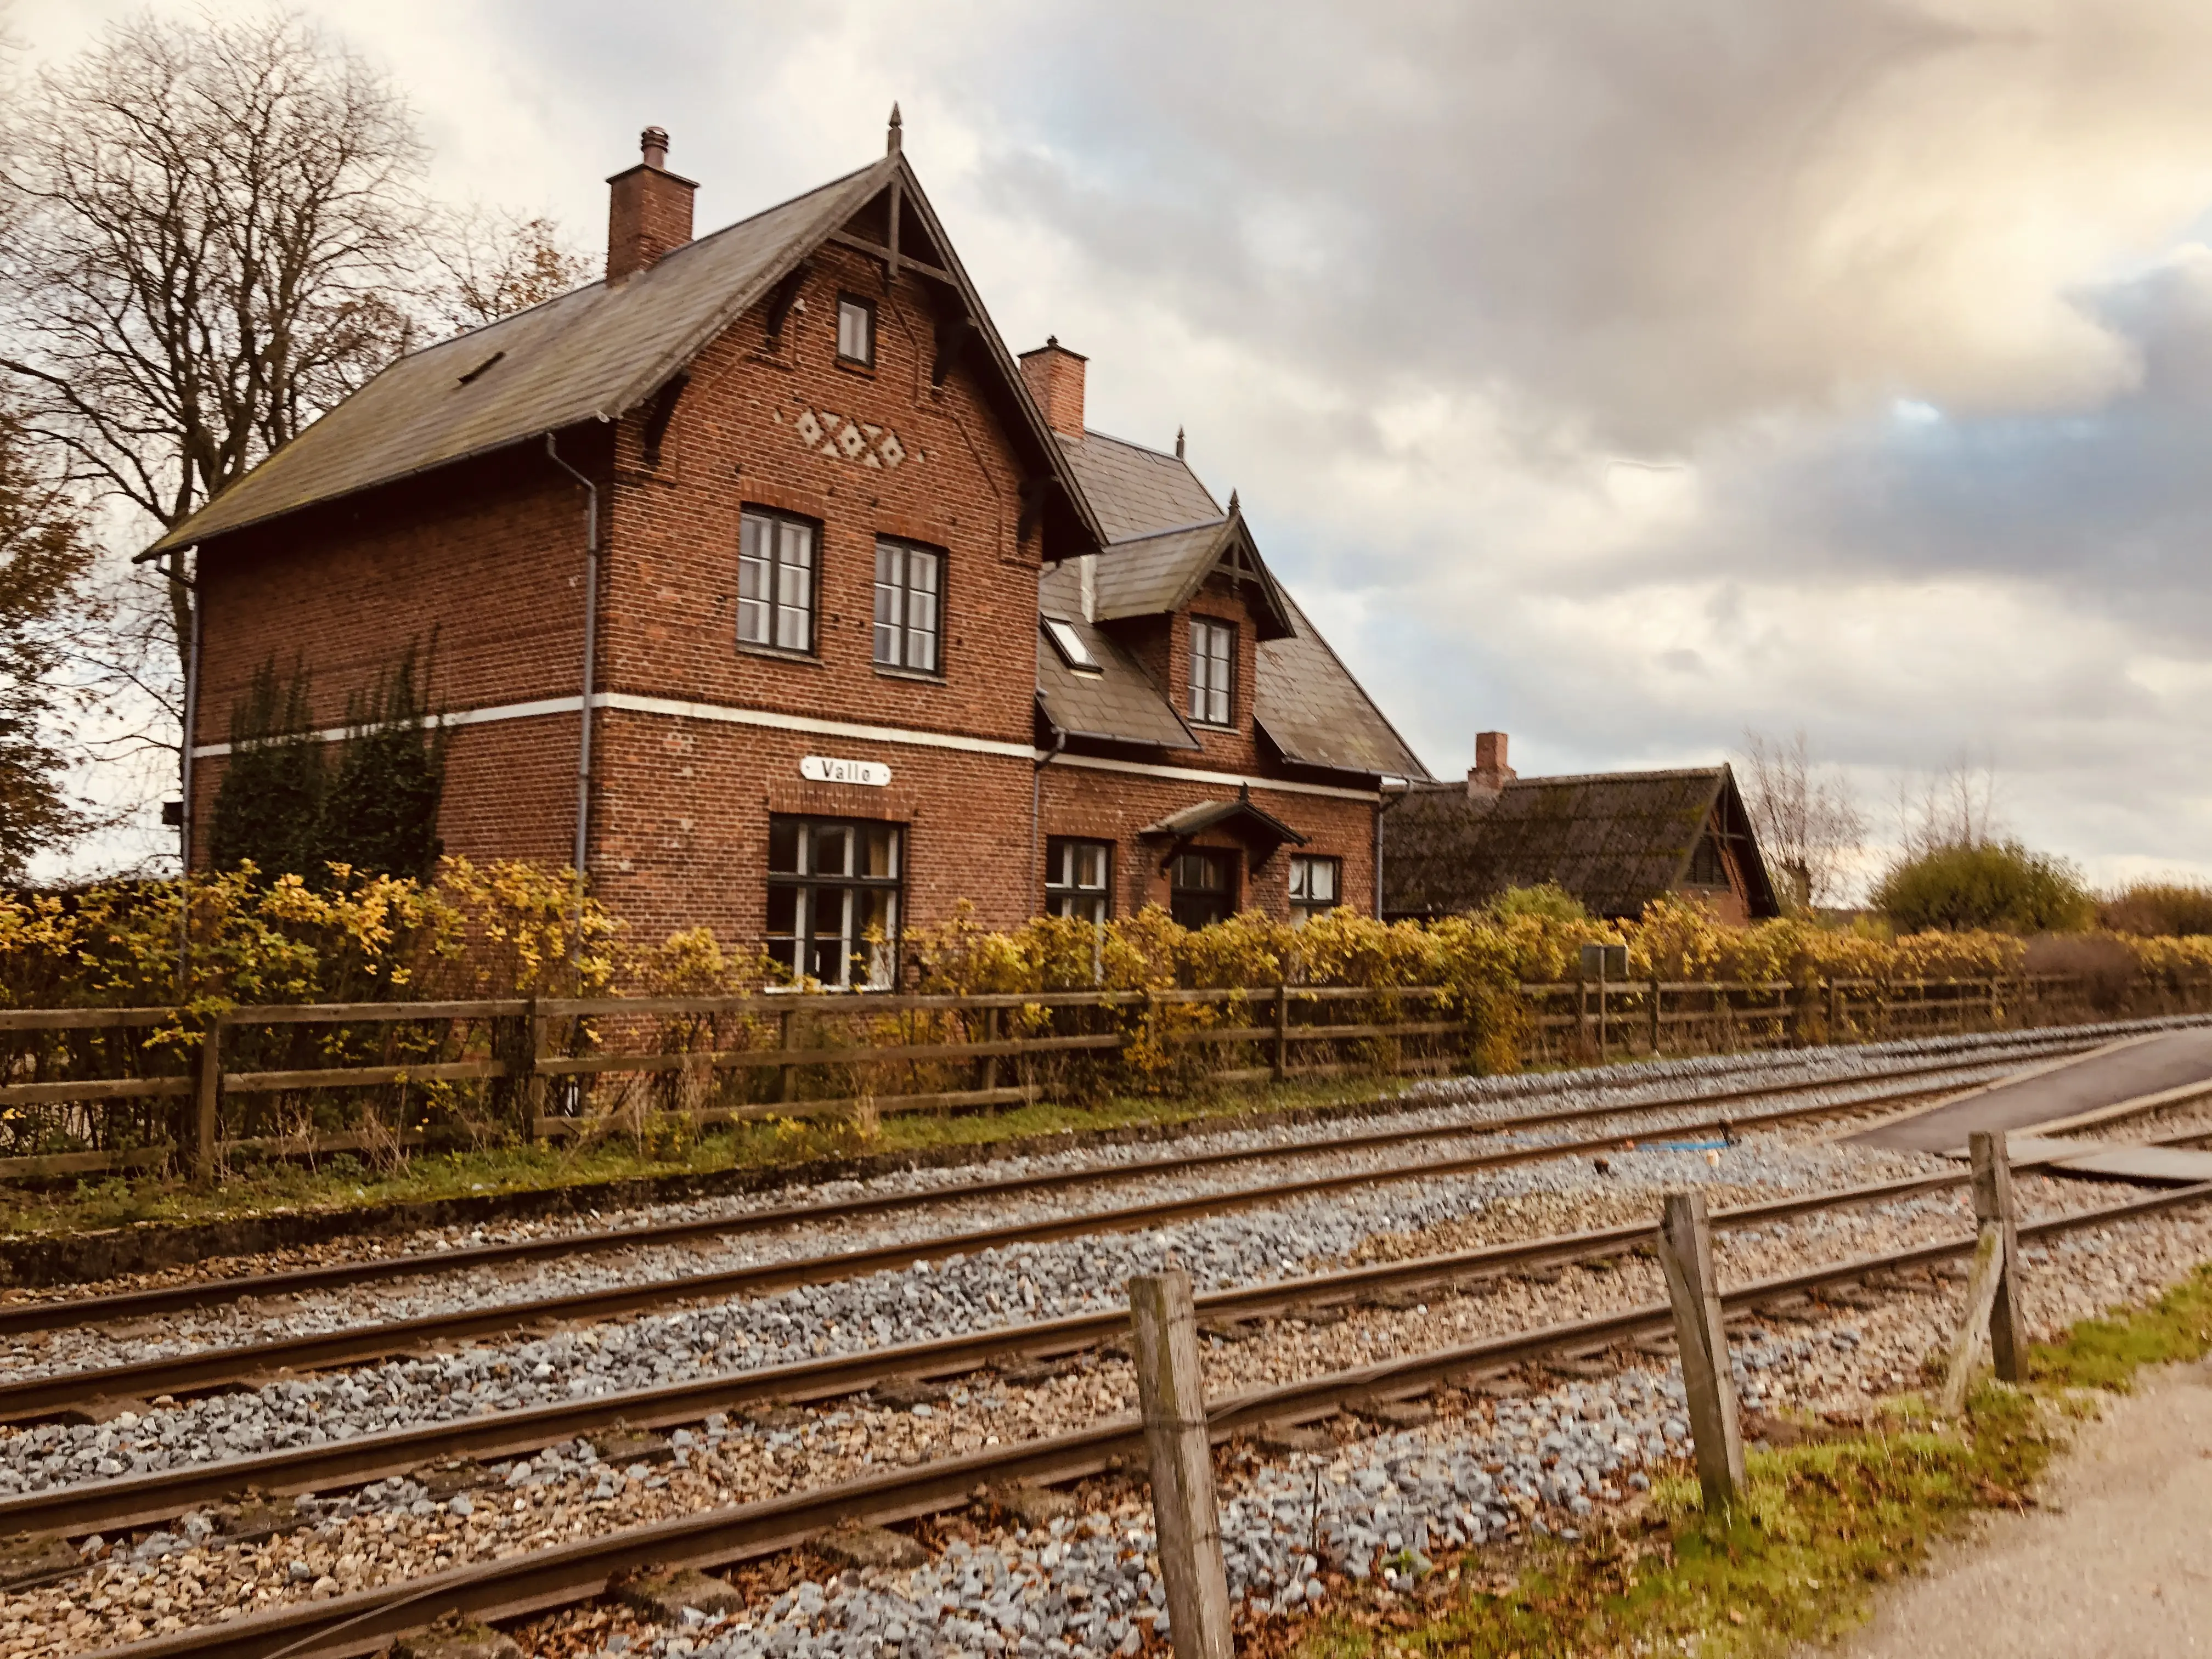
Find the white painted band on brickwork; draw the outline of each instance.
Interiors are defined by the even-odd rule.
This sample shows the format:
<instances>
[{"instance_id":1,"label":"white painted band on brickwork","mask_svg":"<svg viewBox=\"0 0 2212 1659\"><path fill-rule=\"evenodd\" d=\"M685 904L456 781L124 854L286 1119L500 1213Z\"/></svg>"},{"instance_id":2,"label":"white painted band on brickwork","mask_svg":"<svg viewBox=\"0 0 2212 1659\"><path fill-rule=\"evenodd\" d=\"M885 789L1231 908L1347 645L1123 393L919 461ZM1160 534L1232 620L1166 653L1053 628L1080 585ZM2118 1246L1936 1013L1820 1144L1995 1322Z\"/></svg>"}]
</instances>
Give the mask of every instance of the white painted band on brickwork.
<instances>
[{"instance_id":1,"label":"white painted band on brickwork","mask_svg":"<svg viewBox=\"0 0 2212 1659\"><path fill-rule=\"evenodd\" d=\"M1034 761L1037 753L1033 744L823 719L768 710L687 702L622 693L605 693L594 697L595 708L787 731L805 734L951 750Z\"/></svg>"},{"instance_id":2,"label":"white painted band on brickwork","mask_svg":"<svg viewBox=\"0 0 2212 1659\"><path fill-rule=\"evenodd\" d=\"M815 735L983 754L1036 763L1049 753L1026 744L821 719L774 711L603 691L592 696L594 708L746 726ZM1371 803L1380 799L1374 791L1061 752L1052 756L1053 765L1120 773L1180 782L1209 784ZM450 727L576 713L580 700L574 696L446 713L440 723ZM232 752L228 742L195 748L195 758L222 757ZM349 727L325 728L313 735L323 741L341 741L349 735Z\"/></svg>"},{"instance_id":3,"label":"white painted band on brickwork","mask_svg":"<svg viewBox=\"0 0 2212 1659\"><path fill-rule=\"evenodd\" d=\"M448 727L493 723L506 720L576 713L580 701L574 696L446 713L434 723ZM233 744L227 742L196 747L192 751L194 758L223 757L232 753ZM352 727L339 726L322 729L310 735L324 742L343 741L349 736Z\"/></svg>"},{"instance_id":4,"label":"white painted band on brickwork","mask_svg":"<svg viewBox=\"0 0 2212 1659\"><path fill-rule=\"evenodd\" d=\"M1265 777L1158 765L1063 752L1054 758L1053 765L1117 772L1179 781L1200 782L1349 800L1371 804L1381 799L1378 792Z\"/></svg>"}]
</instances>

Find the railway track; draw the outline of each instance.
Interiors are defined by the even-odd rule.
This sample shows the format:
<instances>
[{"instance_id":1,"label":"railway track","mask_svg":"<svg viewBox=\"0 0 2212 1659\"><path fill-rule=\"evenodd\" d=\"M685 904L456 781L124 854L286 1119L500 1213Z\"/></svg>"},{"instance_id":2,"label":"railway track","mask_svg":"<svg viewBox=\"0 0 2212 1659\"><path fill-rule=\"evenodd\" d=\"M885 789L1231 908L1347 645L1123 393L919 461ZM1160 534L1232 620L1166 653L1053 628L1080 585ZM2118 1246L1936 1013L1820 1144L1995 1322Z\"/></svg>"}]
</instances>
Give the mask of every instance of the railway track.
<instances>
[{"instance_id":1,"label":"railway track","mask_svg":"<svg viewBox=\"0 0 2212 1659\"><path fill-rule=\"evenodd\" d=\"M600 1230L434 1252L374 1258L272 1273L220 1278L94 1297L57 1297L0 1304L0 1338L100 1322L157 1317L245 1300L296 1296L374 1283L775 1231L800 1224L817 1228L892 1213L1035 1195L1079 1187L1111 1185L1247 1164L1359 1152L1415 1143L1492 1135L1613 1117L1750 1101L1821 1088L1923 1078L2002 1063L1986 1055L1962 1054L1827 1080L1787 1079L1716 1090L1687 1090L1654 1100L1589 1103L1444 1126L1425 1125L1364 1132L1283 1146L1240 1147L1053 1170L906 1193L881 1194L770 1207L720 1217ZM2046 1042L2024 1042L2021 1047L2069 1058L2097 1044L2057 1033ZM1642 1086L1627 1079L1613 1087Z\"/></svg>"},{"instance_id":2,"label":"railway track","mask_svg":"<svg viewBox=\"0 0 2212 1659\"><path fill-rule=\"evenodd\" d=\"M518 1619L603 1595L616 1577L651 1566L714 1568L787 1549L845 1523L883 1524L963 1506L977 1488L1010 1481L1062 1483L1125 1466L1142 1456L1141 1426L1125 1415L1075 1431L596 1536L516 1556L456 1567L425 1578L277 1608L103 1650L113 1659L182 1659L216 1654L228 1659L344 1659L380 1651L394 1637L451 1611L485 1622ZM1583 1320L1541 1327L1238 1394L1209 1407L1209 1429L1217 1441L1264 1425L1307 1421L1363 1401L1409 1396L1443 1382L1492 1373L1546 1356L1593 1352L1671 1329L1672 1314L1665 1304L1650 1304ZM1965 1235L1748 1284L1722 1293L1725 1309L1753 1310L1880 1273L1927 1266L1972 1254L1976 1240ZM2019 1225L2021 1238L2032 1241L2132 1220L2212 1199L2210 1182Z\"/></svg>"},{"instance_id":3,"label":"railway track","mask_svg":"<svg viewBox=\"0 0 2212 1659\"><path fill-rule=\"evenodd\" d=\"M308 1447L54 1489L0 1501L0 1534L54 1532L73 1536L157 1522L250 1489L282 1496L342 1490L460 1457L488 1462L531 1452L617 1425L653 1430L696 1423L710 1414L763 1402L816 1402L859 1393L889 1381L951 1377L1005 1364L1061 1358L1111 1341L1126 1328L1126 1313L1116 1310L991 1329L416 1427L368 1434ZM1362 1303L1386 1294L1450 1289L1504 1274L1613 1256L1649 1241L1650 1225L1641 1223L1509 1243L1209 1292L1196 1298L1202 1318L1241 1321L1292 1316L1302 1310ZM1818 1213L1889 1202L1965 1187L1971 1177L1960 1170L1728 1207L1712 1214L1717 1230L1754 1228ZM2160 1145L2211 1137L2189 1130ZM2027 1172L2045 1161L2024 1158L2013 1167Z\"/></svg>"},{"instance_id":4,"label":"railway track","mask_svg":"<svg viewBox=\"0 0 2212 1659\"><path fill-rule=\"evenodd\" d=\"M0 1534L46 1531L76 1535L162 1521L250 1488L276 1495L331 1491L410 1472L455 1456L489 1460L521 1454L622 1424L635 1428L673 1427L756 1402L811 1402L854 1394L894 1379L948 1377L1010 1361L1060 1358L1109 1342L1127 1328L1126 1310L1114 1310L734 1373L650 1389L376 1434L141 1476L111 1479L0 1501ZM1510 1273L1613 1255L1649 1241L1652 1227L1639 1224L1511 1243L1206 1293L1195 1300L1201 1318L1244 1321L1367 1300L1385 1293L1445 1288ZM1893 1201L1966 1185L1968 1176L1947 1172L1719 1210L1711 1218L1717 1229L1753 1227L1822 1212Z\"/></svg>"},{"instance_id":5,"label":"railway track","mask_svg":"<svg viewBox=\"0 0 2212 1659\"><path fill-rule=\"evenodd\" d=\"M993 1249L1146 1228L1328 1194L1618 1150L1653 1133L1641 1127L1582 1139L1520 1145L1446 1158L1322 1175L944 1235L925 1239L623 1285L556 1296L473 1306L419 1317L100 1367L84 1368L0 1383L0 1422L21 1422L80 1408L88 1401L180 1396L272 1381L281 1374L347 1366L495 1333L540 1329L706 1298L765 1294ZM1717 1116L1664 1125L1667 1135L1727 1134L1858 1113L1942 1091L1918 1083L1902 1089L1729 1118ZM143 1311L144 1293L40 1305L42 1310L67 1310L71 1325L113 1320ZM1619 1107L1607 1113L1581 1107L1551 1117L1555 1124L1582 1116L1677 1110L1689 1102ZM1340 1141L1269 1152L1276 1158L1316 1156L1346 1149ZM1433 1136L1433 1133L1389 1131L1391 1139ZM1833 1085L1799 1083L1790 1092Z\"/></svg>"}]
</instances>

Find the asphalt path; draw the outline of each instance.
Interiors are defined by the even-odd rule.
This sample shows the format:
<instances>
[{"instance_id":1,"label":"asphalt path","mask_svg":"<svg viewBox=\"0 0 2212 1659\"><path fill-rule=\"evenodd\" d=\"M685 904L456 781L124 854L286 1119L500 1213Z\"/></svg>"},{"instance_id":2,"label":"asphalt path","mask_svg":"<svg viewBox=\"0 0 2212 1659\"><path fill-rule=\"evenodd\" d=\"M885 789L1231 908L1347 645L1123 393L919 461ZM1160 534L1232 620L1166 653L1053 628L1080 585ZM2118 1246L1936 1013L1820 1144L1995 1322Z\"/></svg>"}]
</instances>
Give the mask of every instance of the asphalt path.
<instances>
[{"instance_id":1,"label":"asphalt path","mask_svg":"<svg viewBox=\"0 0 2212 1659\"><path fill-rule=\"evenodd\" d=\"M1850 1137L1854 1143L1940 1153L1964 1148L1971 1131L2021 1132L2102 1107L2212 1078L2212 1026L2170 1031L2077 1057L2025 1078L2002 1083Z\"/></svg>"},{"instance_id":2,"label":"asphalt path","mask_svg":"<svg viewBox=\"0 0 2212 1659\"><path fill-rule=\"evenodd\" d=\"M1885 1591L1867 1628L1839 1646L1843 1659L2161 1659L2165 1656L2212 1655L2212 1560L2204 1546L2212 1531L2212 1377L2201 1364L2143 1374L2134 1394L2108 1400L2101 1420L2081 1427L2073 1449L2046 1475L2035 1510L1994 1516L1975 1537L1948 1547L1928 1572ZM1800 1649L1801 1659L1836 1659L1838 1648Z\"/></svg>"}]
</instances>

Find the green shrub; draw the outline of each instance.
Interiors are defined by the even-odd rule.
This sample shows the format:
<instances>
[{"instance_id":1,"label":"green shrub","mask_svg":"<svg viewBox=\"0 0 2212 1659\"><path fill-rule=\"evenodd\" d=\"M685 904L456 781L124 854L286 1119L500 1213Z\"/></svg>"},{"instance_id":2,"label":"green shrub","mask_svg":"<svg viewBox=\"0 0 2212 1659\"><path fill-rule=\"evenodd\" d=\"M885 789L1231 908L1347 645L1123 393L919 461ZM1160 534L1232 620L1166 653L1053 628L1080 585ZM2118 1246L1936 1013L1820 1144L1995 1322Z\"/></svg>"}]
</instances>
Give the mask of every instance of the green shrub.
<instances>
[{"instance_id":1,"label":"green shrub","mask_svg":"<svg viewBox=\"0 0 2212 1659\"><path fill-rule=\"evenodd\" d=\"M1522 917L1557 923L1587 922L1592 919L1583 904L1556 883L1548 882L1529 886L1510 888L1491 902L1487 908L1488 914L1501 923Z\"/></svg>"},{"instance_id":2,"label":"green shrub","mask_svg":"<svg viewBox=\"0 0 2212 1659\"><path fill-rule=\"evenodd\" d=\"M2094 924L2096 907L2076 868L2068 860L2028 850L2017 842L1946 847L1899 863L1889 870L1871 896L1874 907L1887 915L1900 932L1987 930L2019 934L2083 931Z\"/></svg>"},{"instance_id":3,"label":"green shrub","mask_svg":"<svg viewBox=\"0 0 2212 1659\"><path fill-rule=\"evenodd\" d=\"M2212 885L2176 882L2137 882L2105 900L2100 906L2100 925L2111 932L2145 937L2181 937L2212 934Z\"/></svg>"}]
</instances>

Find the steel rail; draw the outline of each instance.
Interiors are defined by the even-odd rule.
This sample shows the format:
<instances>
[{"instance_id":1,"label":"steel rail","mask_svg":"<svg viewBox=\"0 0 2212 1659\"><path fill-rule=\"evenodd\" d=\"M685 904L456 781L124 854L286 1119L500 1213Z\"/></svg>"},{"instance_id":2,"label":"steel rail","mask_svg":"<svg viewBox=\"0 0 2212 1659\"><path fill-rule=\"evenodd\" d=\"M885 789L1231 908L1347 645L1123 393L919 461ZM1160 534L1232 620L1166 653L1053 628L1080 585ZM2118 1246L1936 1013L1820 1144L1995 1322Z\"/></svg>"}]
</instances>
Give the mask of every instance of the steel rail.
<instances>
[{"instance_id":1,"label":"steel rail","mask_svg":"<svg viewBox=\"0 0 2212 1659\"><path fill-rule=\"evenodd\" d=\"M844 1523L885 1524L963 1505L979 1487L1016 1480L1059 1484L1127 1466L1143 1456L1142 1425L1124 1415L1073 1432L989 1449L770 1498L663 1521L316 1602L295 1603L243 1618L103 1650L95 1659L180 1659L213 1654L240 1659L356 1659L449 1612L485 1622L515 1620L600 1596L617 1577L649 1567L712 1568L783 1551ZM1209 1432L1217 1442L1261 1425L1309 1419L1360 1401L1401 1396L1556 1353L1596 1350L1672 1328L1673 1313L1664 1303L1649 1304L1241 1393L1209 1406ZM1753 1308L1880 1273L1923 1266L1970 1254L1977 1241L1966 1236L1742 1285L1721 1295L1724 1309ZM2092 1211L2020 1225L2021 1237L2036 1238L2105 1226L2212 1198L2212 1182Z\"/></svg>"},{"instance_id":2,"label":"steel rail","mask_svg":"<svg viewBox=\"0 0 2212 1659\"><path fill-rule=\"evenodd\" d=\"M1961 1058L1889 1069L1828 1081L1771 1083L1626 1103L1602 1102L1455 1124L1372 1131L1290 1145L1237 1148L1006 1177L912 1193L878 1194L759 1210L725 1217L621 1228L216 1279L99 1297L53 1298L0 1305L0 1336L164 1315L258 1297L298 1295L398 1279L464 1272L523 1261L678 1243L705 1237L731 1237L922 1208L1129 1181L1235 1164L1319 1157L1424 1140L1455 1139L1614 1116L1667 1111L1864 1082L1880 1083L2002 1063L2002 1059ZM1875 1103L1929 1091L1917 1089L1867 1097ZM1608 1087L1638 1087L1632 1080Z\"/></svg>"},{"instance_id":3,"label":"steel rail","mask_svg":"<svg viewBox=\"0 0 2212 1659\"><path fill-rule=\"evenodd\" d=\"M489 1460L526 1453L619 1423L635 1428L677 1427L748 1403L814 1401L848 1395L891 1378L957 1376L1011 1359L1054 1358L1094 1347L1127 1329L1127 1310L1115 1309L505 1412L127 1477L87 1482L0 1501L0 1535L52 1531L75 1535L159 1522L253 1488L271 1494L299 1494L368 1483L458 1456ZM1439 1289L1521 1271L1614 1255L1649 1241L1651 1226L1639 1224L1524 1240L1209 1292L1194 1298L1202 1317L1238 1320L1290 1316L1298 1310L1357 1302L1385 1292ZM1719 1229L1763 1225L1811 1213L1898 1200L1966 1184L1967 1172L1946 1172L1725 1208L1711 1218Z\"/></svg>"},{"instance_id":4,"label":"steel rail","mask_svg":"<svg viewBox=\"0 0 2212 1659\"><path fill-rule=\"evenodd\" d=\"M90 1397L141 1399L270 1381L278 1372L342 1367L410 1351L436 1340L457 1340L542 1324L601 1318L675 1303L819 1285L980 1250L1140 1229L1354 1188L1436 1178L1619 1149L1652 1132L1640 1129L1577 1140L1527 1144L1455 1158L1343 1172L1065 1215L848 1251L763 1263L526 1300L483 1304L417 1317L107 1366L77 1369L0 1384L0 1422L22 1421L78 1406ZM1735 1119L1718 1117L1664 1125L1667 1133L1729 1133L1859 1111L1897 1097L1893 1095L1777 1109Z\"/></svg>"}]
</instances>

